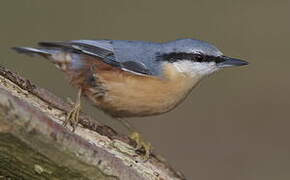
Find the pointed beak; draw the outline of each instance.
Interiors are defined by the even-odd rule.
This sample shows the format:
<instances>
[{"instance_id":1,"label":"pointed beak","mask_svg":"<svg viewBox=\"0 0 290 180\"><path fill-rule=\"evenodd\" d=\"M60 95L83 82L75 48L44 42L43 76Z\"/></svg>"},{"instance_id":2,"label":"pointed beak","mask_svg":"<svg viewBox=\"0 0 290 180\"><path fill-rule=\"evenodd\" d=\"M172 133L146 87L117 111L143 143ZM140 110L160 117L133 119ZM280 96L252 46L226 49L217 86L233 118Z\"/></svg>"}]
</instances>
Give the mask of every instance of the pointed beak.
<instances>
[{"instance_id":1,"label":"pointed beak","mask_svg":"<svg viewBox=\"0 0 290 180\"><path fill-rule=\"evenodd\" d=\"M225 56L220 57L221 59L221 60L218 64L217 62L217 66L223 68L225 67L240 66L248 65L249 63L247 61L239 59L229 57Z\"/></svg>"}]
</instances>

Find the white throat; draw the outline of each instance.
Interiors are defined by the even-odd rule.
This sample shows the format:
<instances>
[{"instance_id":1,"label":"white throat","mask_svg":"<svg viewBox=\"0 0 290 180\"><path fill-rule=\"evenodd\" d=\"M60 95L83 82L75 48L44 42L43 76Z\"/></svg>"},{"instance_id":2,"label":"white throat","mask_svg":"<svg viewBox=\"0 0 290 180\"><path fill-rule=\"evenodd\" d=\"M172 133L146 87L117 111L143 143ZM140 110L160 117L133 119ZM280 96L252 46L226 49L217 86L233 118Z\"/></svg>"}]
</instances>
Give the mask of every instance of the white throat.
<instances>
[{"instance_id":1,"label":"white throat","mask_svg":"<svg viewBox=\"0 0 290 180\"><path fill-rule=\"evenodd\" d=\"M198 76L202 77L208 75L209 75L218 70L218 67L217 67L215 62L195 62L187 60L181 60L183 61L179 61L172 63L174 68L175 67L178 72L184 73L190 76Z\"/></svg>"}]
</instances>

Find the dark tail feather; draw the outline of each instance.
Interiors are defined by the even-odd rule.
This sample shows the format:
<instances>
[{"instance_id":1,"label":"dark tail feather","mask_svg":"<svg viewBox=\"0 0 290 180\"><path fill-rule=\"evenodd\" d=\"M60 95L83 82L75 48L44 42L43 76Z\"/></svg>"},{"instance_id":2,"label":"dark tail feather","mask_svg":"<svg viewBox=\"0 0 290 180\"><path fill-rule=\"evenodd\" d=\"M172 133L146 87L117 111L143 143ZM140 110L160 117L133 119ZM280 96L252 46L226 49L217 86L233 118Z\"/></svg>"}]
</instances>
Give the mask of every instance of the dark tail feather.
<instances>
[{"instance_id":1,"label":"dark tail feather","mask_svg":"<svg viewBox=\"0 0 290 180\"><path fill-rule=\"evenodd\" d=\"M80 53L82 49L81 49L77 46L69 42L40 42L37 44L41 47L50 49L51 48L55 49L59 49L69 52L73 52Z\"/></svg>"},{"instance_id":2,"label":"dark tail feather","mask_svg":"<svg viewBox=\"0 0 290 180\"><path fill-rule=\"evenodd\" d=\"M42 47L54 48L58 47L56 48L62 48L66 47L68 48L72 48L70 44L65 42L60 41L58 42L51 42L41 41L43 42L38 42L38 45Z\"/></svg>"},{"instance_id":3,"label":"dark tail feather","mask_svg":"<svg viewBox=\"0 0 290 180\"><path fill-rule=\"evenodd\" d=\"M58 50L49 49L39 48L23 47L13 47L12 49L19 53L24 54L31 56L35 56L38 55L43 57L48 58L52 55L60 51Z\"/></svg>"}]
</instances>

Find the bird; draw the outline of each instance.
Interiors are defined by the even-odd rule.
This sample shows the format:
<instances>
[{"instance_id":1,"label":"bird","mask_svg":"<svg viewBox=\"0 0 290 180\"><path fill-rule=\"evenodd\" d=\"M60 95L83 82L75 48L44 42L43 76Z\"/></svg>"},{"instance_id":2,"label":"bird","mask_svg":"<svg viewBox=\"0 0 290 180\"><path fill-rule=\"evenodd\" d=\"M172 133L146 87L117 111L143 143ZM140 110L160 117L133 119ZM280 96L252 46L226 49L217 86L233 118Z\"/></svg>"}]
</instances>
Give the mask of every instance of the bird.
<instances>
[{"instance_id":1,"label":"bird","mask_svg":"<svg viewBox=\"0 0 290 180\"><path fill-rule=\"evenodd\" d=\"M224 68L248 65L247 61L226 56L213 44L200 40L189 38L163 42L136 41L126 40L110 40L106 39L94 40L76 40L49 42L39 42L37 47L13 47L19 53L23 53L32 56L38 55L47 59L66 74L71 84L79 90L76 102L73 109L68 114L64 124L70 122L73 126L77 125L80 108L80 97L84 96L88 99L100 110L114 118L121 119L136 117L152 116L169 112L179 105L199 83L204 78ZM139 133L133 132L132 138L136 141L139 148L142 147L146 150L146 157L150 155L151 145L143 141Z\"/></svg>"}]
</instances>

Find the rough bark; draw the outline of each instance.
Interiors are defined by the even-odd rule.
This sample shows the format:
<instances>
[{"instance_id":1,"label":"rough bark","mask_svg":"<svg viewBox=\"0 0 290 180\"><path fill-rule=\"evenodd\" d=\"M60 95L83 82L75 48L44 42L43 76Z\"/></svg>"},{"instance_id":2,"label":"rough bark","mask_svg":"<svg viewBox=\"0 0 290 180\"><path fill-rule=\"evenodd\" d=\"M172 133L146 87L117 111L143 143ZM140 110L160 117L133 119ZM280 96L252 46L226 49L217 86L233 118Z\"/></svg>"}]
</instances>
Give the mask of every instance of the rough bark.
<instances>
[{"instance_id":1,"label":"rough bark","mask_svg":"<svg viewBox=\"0 0 290 180\"><path fill-rule=\"evenodd\" d=\"M62 123L67 113L71 109L71 105L44 89L38 87L29 81L12 72L5 68L0 66L0 179L67 179L120 179L124 180L149 179L185 179L180 173L174 170L163 160L152 154L148 161L144 162L142 156L142 150L135 151L135 142L126 136L122 136L112 129L81 113L80 123L75 132L63 127Z\"/></svg>"}]
</instances>

